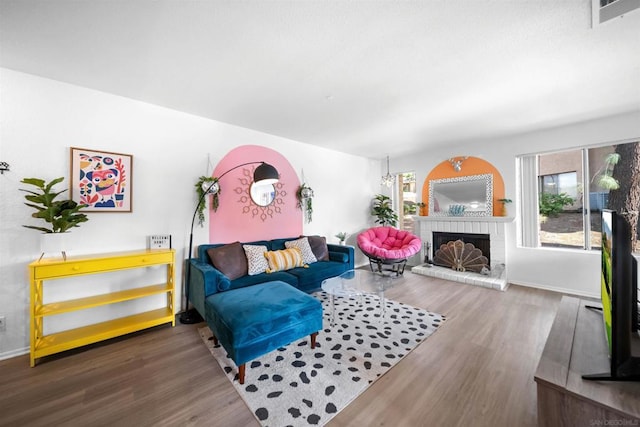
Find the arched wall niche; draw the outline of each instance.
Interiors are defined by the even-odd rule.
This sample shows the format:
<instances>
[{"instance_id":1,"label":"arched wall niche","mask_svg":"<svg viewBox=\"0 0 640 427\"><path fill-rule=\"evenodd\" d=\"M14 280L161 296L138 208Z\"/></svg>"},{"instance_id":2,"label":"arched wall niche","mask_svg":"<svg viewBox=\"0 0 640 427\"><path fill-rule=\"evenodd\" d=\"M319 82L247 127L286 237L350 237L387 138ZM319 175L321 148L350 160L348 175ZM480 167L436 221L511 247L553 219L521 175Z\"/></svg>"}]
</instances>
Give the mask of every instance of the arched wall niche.
<instances>
[{"instance_id":1,"label":"arched wall niche","mask_svg":"<svg viewBox=\"0 0 640 427\"><path fill-rule=\"evenodd\" d=\"M433 168L424 181L422 189L422 200L425 205L425 212L429 212L429 184L430 180L449 178L487 174L493 175L493 216L501 216L502 212L502 204L497 200L505 198L505 190L503 178L498 170L490 163L478 157L468 156L465 160L464 156L452 157L453 160L462 160L461 166L461 170L457 173L449 159L443 161Z\"/></svg>"},{"instance_id":2,"label":"arched wall niche","mask_svg":"<svg viewBox=\"0 0 640 427\"><path fill-rule=\"evenodd\" d=\"M262 207L255 204L250 198L249 189L253 179L253 171L260 163L240 167L230 172L220 179L219 207L217 211L209 210L209 242L214 243L228 243L236 241L244 242L298 236L303 233L302 214L296 206L296 191L300 184L297 174L287 159L278 152L266 147L254 145L245 145L237 147L226 154L214 169L212 177L219 177L227 171L241 164L254 161L269 163L277 169L281 178L276 187L276 199L268 206Z\"/></svg>"}]
</instances>

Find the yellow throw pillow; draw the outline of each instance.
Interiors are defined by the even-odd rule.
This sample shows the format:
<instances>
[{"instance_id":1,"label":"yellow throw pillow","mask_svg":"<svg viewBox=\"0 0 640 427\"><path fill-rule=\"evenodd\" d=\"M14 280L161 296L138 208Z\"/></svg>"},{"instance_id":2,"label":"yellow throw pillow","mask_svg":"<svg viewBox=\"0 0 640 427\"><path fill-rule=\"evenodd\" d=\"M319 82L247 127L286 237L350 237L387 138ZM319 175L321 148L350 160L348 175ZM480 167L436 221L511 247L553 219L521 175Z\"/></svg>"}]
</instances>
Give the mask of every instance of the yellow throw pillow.
<instances>
[{"instance_id":1,"label":"yellow throw pillow","mask_svg":"<svg viewBox=\"0 0 640 427\"><path fill-rule=\"evenodd\" d=\"M302 254L300 248L291 248L287 249L274 251L268 251L264 253L264 255L270 267L266 271L267 273L271 273L279 271L286 270L296 267L309 267L303 263Z\"/></svg>"}]
</instances>

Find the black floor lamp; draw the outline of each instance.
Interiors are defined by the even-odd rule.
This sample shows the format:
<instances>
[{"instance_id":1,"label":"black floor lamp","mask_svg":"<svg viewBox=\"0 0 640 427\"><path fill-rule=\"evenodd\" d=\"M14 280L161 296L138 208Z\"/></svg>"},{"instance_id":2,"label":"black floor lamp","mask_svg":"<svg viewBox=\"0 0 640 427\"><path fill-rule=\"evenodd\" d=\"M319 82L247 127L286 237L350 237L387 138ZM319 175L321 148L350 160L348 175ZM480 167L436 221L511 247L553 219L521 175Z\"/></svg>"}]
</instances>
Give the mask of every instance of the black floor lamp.
<instances>
[{"instance_id":1,"label":"black floor lamp","mask_svg":"<svg viewBox=\"0 0 640 427\"><path fill-rule=\"evenodd\" d=\"M238 165L228 170L219 176L217 181L212 182L204 192L198 201L193 216L191 224L188 254L185 266L186 266L185 291L186 302L185 309L181 314L179 318L180 322L184 324L191 324L200 322L202 319L195 309L189 310L189 296L191 272L190 260L192 255L193 245L193 230L197 213L200 206L208 194L216 194L219 190L219 180L228 173L240 167L252 164L261 163L255 170L253 176L253 180L255 184L265 185L277 183L279 179L278 171L271 165L261 161L254 161Z\"/></svg>"}]
</instances>

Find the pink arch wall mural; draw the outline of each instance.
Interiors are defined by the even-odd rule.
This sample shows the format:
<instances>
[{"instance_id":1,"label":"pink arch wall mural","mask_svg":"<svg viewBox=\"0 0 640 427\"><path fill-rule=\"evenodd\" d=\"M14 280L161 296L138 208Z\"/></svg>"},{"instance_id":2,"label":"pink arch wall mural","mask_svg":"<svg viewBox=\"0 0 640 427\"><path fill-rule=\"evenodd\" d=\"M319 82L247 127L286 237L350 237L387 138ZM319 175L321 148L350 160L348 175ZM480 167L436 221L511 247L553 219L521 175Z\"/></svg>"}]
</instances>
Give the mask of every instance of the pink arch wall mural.
<instances>
[{"instance_id":1,"label":"pink arch wall mural","mask_svg":"<svg viewBox=\"0 0 640 427\"><path fill-rule=\"evenodd\" d=\"M280 180L276 187L276 200L270 205L263 208L257 205L250 199L248 190L252 180L253 171L259 164L243 166L230 172L220 179L219 207L217 211L209 210L209 242L214 243L228 243L236 241L243 242L288 237L295 237L301 235L303 230L302 213L296 206L296 191L300 184L297 174L286 158L279 153L267 147L252 145L244 145L236 148L227 153L214 170L212 176L218 177L227 171L241 164L254 161L259 162L263 161L274 166L280 174Z\"/></svg>"}]
</instances>

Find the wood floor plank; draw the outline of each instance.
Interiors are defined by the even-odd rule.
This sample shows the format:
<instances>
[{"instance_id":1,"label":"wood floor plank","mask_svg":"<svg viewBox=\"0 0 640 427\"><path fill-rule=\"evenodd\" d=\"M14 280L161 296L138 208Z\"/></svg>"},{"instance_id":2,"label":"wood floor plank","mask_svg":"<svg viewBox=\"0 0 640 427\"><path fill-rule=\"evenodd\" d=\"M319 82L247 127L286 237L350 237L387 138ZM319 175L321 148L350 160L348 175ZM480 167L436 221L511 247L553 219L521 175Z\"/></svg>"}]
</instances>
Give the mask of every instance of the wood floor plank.
<instances>
[{"instance_id":1,"label":"wood floor plank","mask_svg":"<svg viewBox=\"0 0 640 427\"><path fill-rule=\"evenodd\" d=\"M443 326L336 416L328 426L419 426L434 425L461 426L536 425L536 390L533 376L562 295L548 291L514 286L503 292L416 275L408 270L386 294L387 298L445 315L447 319ZM202 325L179 325L174 328L164 326L46 358L34 368L30 368L28 355L0 361L0 426L75 426L82 425L101 426L124 425L151 426L259 426L255 418L201 341L196 329Z\"/></svg>"}]
</instances>

